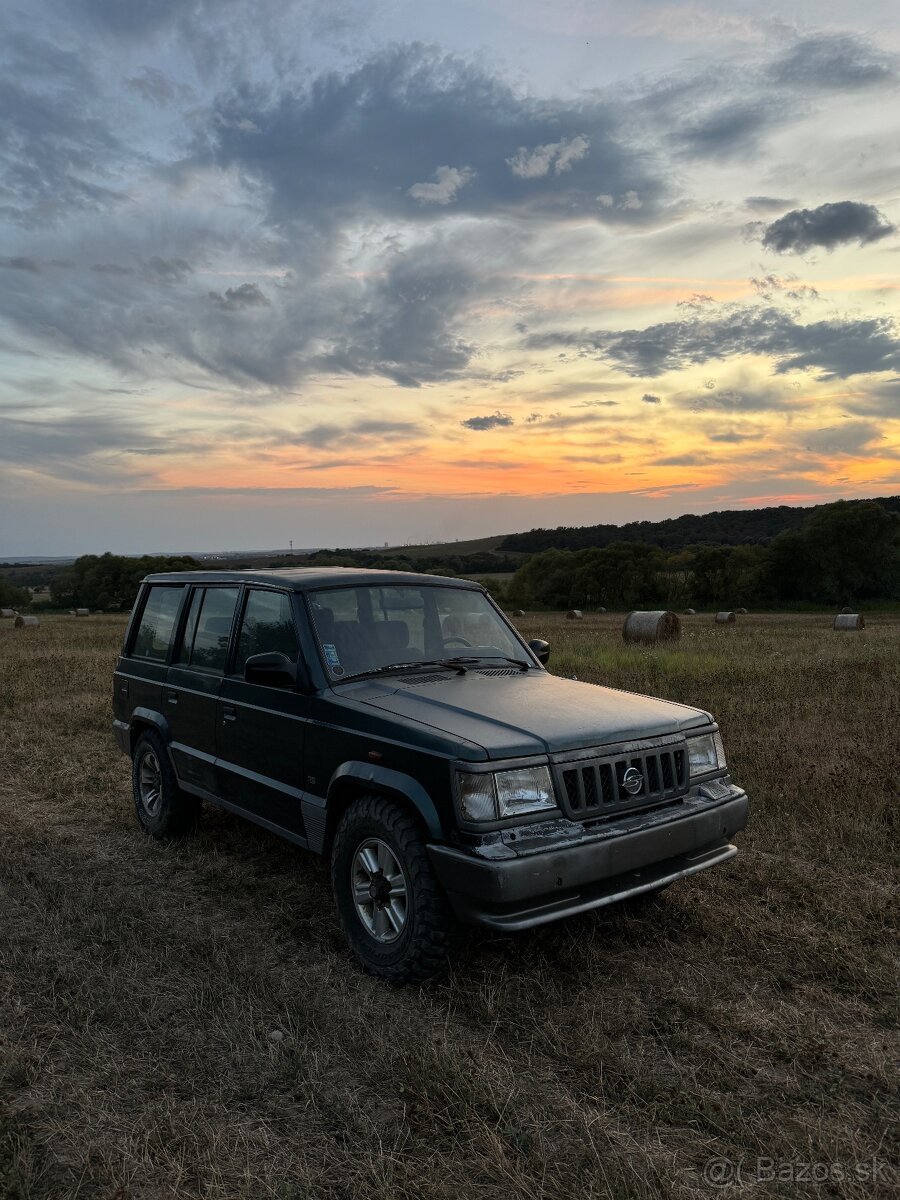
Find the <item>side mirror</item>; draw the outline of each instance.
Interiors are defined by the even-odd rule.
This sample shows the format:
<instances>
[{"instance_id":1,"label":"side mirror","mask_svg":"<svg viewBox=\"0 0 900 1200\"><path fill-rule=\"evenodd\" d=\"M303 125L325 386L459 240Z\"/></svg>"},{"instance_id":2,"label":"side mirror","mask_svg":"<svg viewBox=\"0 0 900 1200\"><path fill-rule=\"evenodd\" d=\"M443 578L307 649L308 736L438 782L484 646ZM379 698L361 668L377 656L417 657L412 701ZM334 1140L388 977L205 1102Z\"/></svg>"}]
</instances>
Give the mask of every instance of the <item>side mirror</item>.
<instances>
[{"instance_id":1,"label":"side mirror","mask_svg":"<svg viewBox=\"0 0 900 1200\"><path fill-rule=\"evenodd\" d=\"M282 687L294 686L297 680L297 666L287 656L279 652L269 652L250 656L246 661L244 669L244 678L246 682L265 686Z\"/></svg>"},{"instance_id":2,"label":"side mirror","mask_svg":"<svg viewBox=\"0 0 900 1200\"><path fill-rule=\"evenodd\" d=\"M529 647L535 655L541 664L546 665L549 659L550 653L550 646L548 642L541 639L535 639L528 643Z\"/></svg>"}]
</instances>

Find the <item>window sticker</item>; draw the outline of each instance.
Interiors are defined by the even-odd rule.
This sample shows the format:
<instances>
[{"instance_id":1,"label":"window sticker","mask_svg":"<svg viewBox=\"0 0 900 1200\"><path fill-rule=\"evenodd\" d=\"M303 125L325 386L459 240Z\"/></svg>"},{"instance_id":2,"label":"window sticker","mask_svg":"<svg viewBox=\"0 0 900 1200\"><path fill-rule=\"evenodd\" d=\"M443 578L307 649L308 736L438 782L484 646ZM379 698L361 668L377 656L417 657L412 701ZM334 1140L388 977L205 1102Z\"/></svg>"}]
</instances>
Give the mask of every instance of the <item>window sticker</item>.
<instances>
[{"instance_id":1,"label":"window sticker","mask_svg":"<svg viewBox=\"0 0 900 1200\"><path fill-rule=\"evenodd\" d=\"M339 671L341 670L339 657L335 645L330 643L323 644L323 649L327 663L333 671Z\"/></svg>"}]
</instances>

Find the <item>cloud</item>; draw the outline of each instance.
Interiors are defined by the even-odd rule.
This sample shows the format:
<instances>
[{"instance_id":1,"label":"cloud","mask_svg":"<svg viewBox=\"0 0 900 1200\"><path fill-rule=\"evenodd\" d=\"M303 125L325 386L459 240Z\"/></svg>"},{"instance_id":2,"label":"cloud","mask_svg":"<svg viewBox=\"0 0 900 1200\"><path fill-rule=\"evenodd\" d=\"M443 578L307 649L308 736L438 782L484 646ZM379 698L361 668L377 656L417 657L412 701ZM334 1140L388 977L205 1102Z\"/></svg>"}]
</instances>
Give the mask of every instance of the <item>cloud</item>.
<instances>
[{"instance_id":1,"label":"cloud","mask_svg":"<svg viewBox=\"0 0 900 1200\"><path fill-rule=\"evenodd\" d=\"M0 212L7 219L27 227L45 227L74 212L108 208L122 199L122 194L113 184L113 170L132 156L112 130L110 115L102 112L98 82L80 54L61 50L50 41L28 35L5 34L0 46L0 110L4 115L0 143L0 173L3 179L0 195Z\"/></svg>"},{"instance_id":2,"label":"cloud","mask_svg":"<svg viewBox=\"0 0 900 1200\"><path fill-rule=\"evenodd\" d=\"M719 443L732 444L739 444L745 441L752 440L753 435L740 433L736 431L731 431L725 430L723 431L709 432L705 433L708 440Z\"/></svg>"},{"instance_id":3,"label":"cloud","mask_svg":"<svg viewBox=\"0 0 900 1200\"><path fill-rule=\"evenodd\" d=\"M779 85L815 90L855 90L891 81L895 74L895 61L893 56L878 50L862 39L848 35L820 35L797 42L769 67L767 73L770 80Z\"/></svg>"},{"instance_id":4,"label":"cloud","mask_svg":"<svg viewBox=\"0 0 900 1200\"><path fill-rule=\"evenodd\" d=\"M694 454L683 454L654 460L654 464L660 466L686 466L697 465L705 462L706 460Z\"/></svg>"},{"instance_id":5,"label":"cloud","mask_svg":"<svg viewBox=\"0 0 900 1200\"><path fill-rule=\"evenodd\" d=\"M747 207L755 210L768 212L773 211L783 210L793 202L793 200L762 195L745 197L744 203Z\"/></svg>"},{"instance_id":6,"label":"cloud","mask_svg":"<svg viewBox=\"0 0 900 1200\"><path fill-rule=\"evenodd\" d=\"M0 268L5 269L31 272L35 274L40 273L41 267L37 259L27 256L0 257Z\"/></svg>"},{"instance_id":7,"label":"cloud","mask_svg":"<svg viewBox=\"0 0 900 1200\"><path fill-rule=\"evenodd\" d=\"M645 393L641 398L641 402L651 405L658 405L662 403L661 398L657 395L649 393Z\"/></svg>"},{"instance_id":8,"label":"cloud","mask_svg":"<svg viewBox=\"0 0 900 1200\"><path fill-rule=\"evenodd\" d=\"M472 430L481 431L489 430L500 427L508 427L514 424L513 418L496 410L493 414L482 416L475 416L462 421L461 425Z\"/></svg>"},{"instance_id":9,"label":"cloud","mask_svg":"<svg viewBox=\"0 0 900 1200\"><path fill-rule=\"evenodd\" d=\"M537 99L522 95L498 77L456 57L411 44L386 50L351 70L320 75L307 88L286 79L269 90L245 86L228 89L216 98L213 115L198 133L192 164L237 169L262 192L272 224L299 222L303 227L320 228L377 216L410 221L434 220L444 208L450 214L493 214L605 219L596 198L600 191L641 201L611 213L617 223L645 224L654 219L666 201L670 187L646 144L636 145L625 129L626 110L619 101L594 95L573 99Z\"/></svg>"},{"instance_id":10,"label":"cloud","mask_svg":"<svg viewBox=\"0 0 900 1200\"><path fill-rule=\"evenodd\" d=\"M851 201L842 201L820 205L814 209L792 210L762 229L761 241L765 248L776 253L804 253L816 247L832 249L839 245L854 242L861 246L873 243L895 232L895 227L887 221L874 205Z\"/></svg>"},{"instance_id":11,"label":"cloud","mask_svg":"<svg viewBox=\"0 0 900 1200\"><path fill-rule=\"evenodd\" d=\"M192 88L173 80L158 68L144 66L138 76L123 80L125 86L159 108L167 107L179 101L185 102L193 99L194 93Z\"/></svg>"},{"instance_id":12,"label":"cloud","mask_svg":"<svg viewBox=\"0 0 900 1200\"><path fill-rule=\"evenodd\" d=\"M434 182L417 183L408 189L408 195L421 203L447 205L455 198L460 189L470 182L476 173L468 166L460 168L441 166L434 172Z\"/></svg>"},{"instance_id":13,"label":"cloud","mask_svg":"<svg viewBox=\"0 0 900 1200\"><path fill-rule=\"evenodd\" d=\"M570 170L573 164L578 162L586 156L590 146L590 139L582 134L572 138L553 143L538 146L531 150L521 146L515 155L506 160L513 174L522 179L532 179L543 178L552 170L558 175Z\"/></svg>"},{"instance_id":14,"label":"cloud","mask_svg":"<svg viewBox=\"0 0 900 1200\"><path fill-rule=\"evenodd\" d=\"M218 308L230 312L245 310L249 308L271 307L270 302L256 283L246 283L239 286L226 289L224 296L213 291L209 292L209 297Z\"/></svg>"},{"instance_id":15,"label":"cloud","mask_svg":"<svg viewBox=\"0 0 900 1200\"><path fill-rule=\"evenodd\" d=\"M400 440L405 442L424 433L421 427L417 422L387 419L366 418L344 424L323 423L313 426L300 434L289 437L278 435L277 444L281 446L288 444L299 445L315 449L330 449L365 443L374 440Z\"/></svg>"},{"instance_id":16,"label":"cloud","mask_svg":"<svg viewBox=\"0 0 900 1200\"><path fill-rule=\"evenodd\" d=\"M817 370L819 379L846 378L856 374L894 370L900 367L900 338L892 318L882 316L866 318L835 318L803 324L787 311L771 307L734 305L718 307L711 316L662 323L645 328L614 331L553 332L530 336L528 344L535 349L562 345L578 347L583 354L605 358L633 377L653 377L692 365L744 355L761 355L773 358L776 374L805 369Z\"/></svg>"},{"instance_id":17,"label":"cloud","mask_svg":"<svg viewBox=\"0 0 900 1200\"><path fill-rule=\"evenodd\" d=\"M847 411L857 416L881 416L900 421L900 376L873 383L865 391L844 404Z\"/></svg>"},{"instance_id":18,"label":"cloud","mask_svg":"<svg viewBox=\"0 0 900 1200\"><path fill-rule=\"evenodd\" d=\"M878 447L872 447L872 443L882 438L881 431L874 423L863 420L854 420L837 426L819 429L806 435L803 440L806 449L822 455L844 454L849 455L877 452Z\"/></svg>"},{"instance_id":19,"label":"cloud","mask_svg":"<svg viewBox=\"0 0 900 1200\"><path fill-rule=\"evenodd\" d=\"M819 300L819 292L811 285L801 284L796 276L780 277L770 273L761 277L751 277L749 282L757 294L767 300L772 300L782 293L785 297L797 301Z\"/></svg>"}]
</instances>

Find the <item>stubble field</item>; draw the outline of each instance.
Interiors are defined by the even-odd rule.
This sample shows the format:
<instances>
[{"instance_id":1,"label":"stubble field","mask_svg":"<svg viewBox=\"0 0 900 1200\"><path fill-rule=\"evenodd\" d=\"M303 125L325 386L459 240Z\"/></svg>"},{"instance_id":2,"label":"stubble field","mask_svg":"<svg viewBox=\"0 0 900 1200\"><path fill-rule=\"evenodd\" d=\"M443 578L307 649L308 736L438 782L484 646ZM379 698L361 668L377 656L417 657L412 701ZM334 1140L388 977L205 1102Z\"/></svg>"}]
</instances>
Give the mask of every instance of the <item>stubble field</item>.
<instances>
[{"instance_id":1,"label":"stubble field","mask_svg":"<svg viewBox=\"0 0 900 1200\"><path fill-rule=\"evenodd\" d=\"M387 987L356 970L340 936L323 862L221 811L205 809L201 831L180 843L158 844L141 835L132 816L128 762L114 749L110 729L111 671L125 619L45 617L38 629L0 628L0 1189L3 1200L302 1199L635 1198L713 1196L885 1196L897 1189L897 809L900 756L900 617L873 617L863 634L833 634L825 616L744 617L735 628L715 628L709 615L685 619L682 641L673 650L624 649L620 616L590 616L578 623L532 614L518 622L526 636L551 640L553 671L710 708L720 721L733 775L751 793L752 819L733 862L677 885L646 910L606 910L513 938L472 932L446 980L417 989Z\"/></svg>"}]
</instances>

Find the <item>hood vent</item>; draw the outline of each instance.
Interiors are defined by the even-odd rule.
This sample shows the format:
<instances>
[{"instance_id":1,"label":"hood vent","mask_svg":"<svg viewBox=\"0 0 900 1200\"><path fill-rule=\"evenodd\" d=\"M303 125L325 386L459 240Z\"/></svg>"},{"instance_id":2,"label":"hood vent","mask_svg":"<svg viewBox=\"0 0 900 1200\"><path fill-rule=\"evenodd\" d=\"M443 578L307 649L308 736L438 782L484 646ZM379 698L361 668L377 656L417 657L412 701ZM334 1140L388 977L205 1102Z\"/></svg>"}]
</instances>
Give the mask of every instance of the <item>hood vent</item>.
<instances>
[{"instance_id":1,"label":"hood vent","mask_svg":"<svg viewBox=\"0 0 900 1200\"><path fill-rule=\"evenodd\" d=\"M418 686L430 683L445 682L455 677L455 675L445 672L439 673L419 673L403 676L396 676L397 681L408 686Z\"/></svg>"},{"instance_id":2,"label":"hood vent","mask_svg":"<svg viewBox=\"0 0 900 1200\"><path fill-rule=\"evenodd\" d=\"M479 669L477 673L484 676L495 677L519 675L524 673L518 668L513 667L509 668Z\"/></svg>"}]
</instances>

